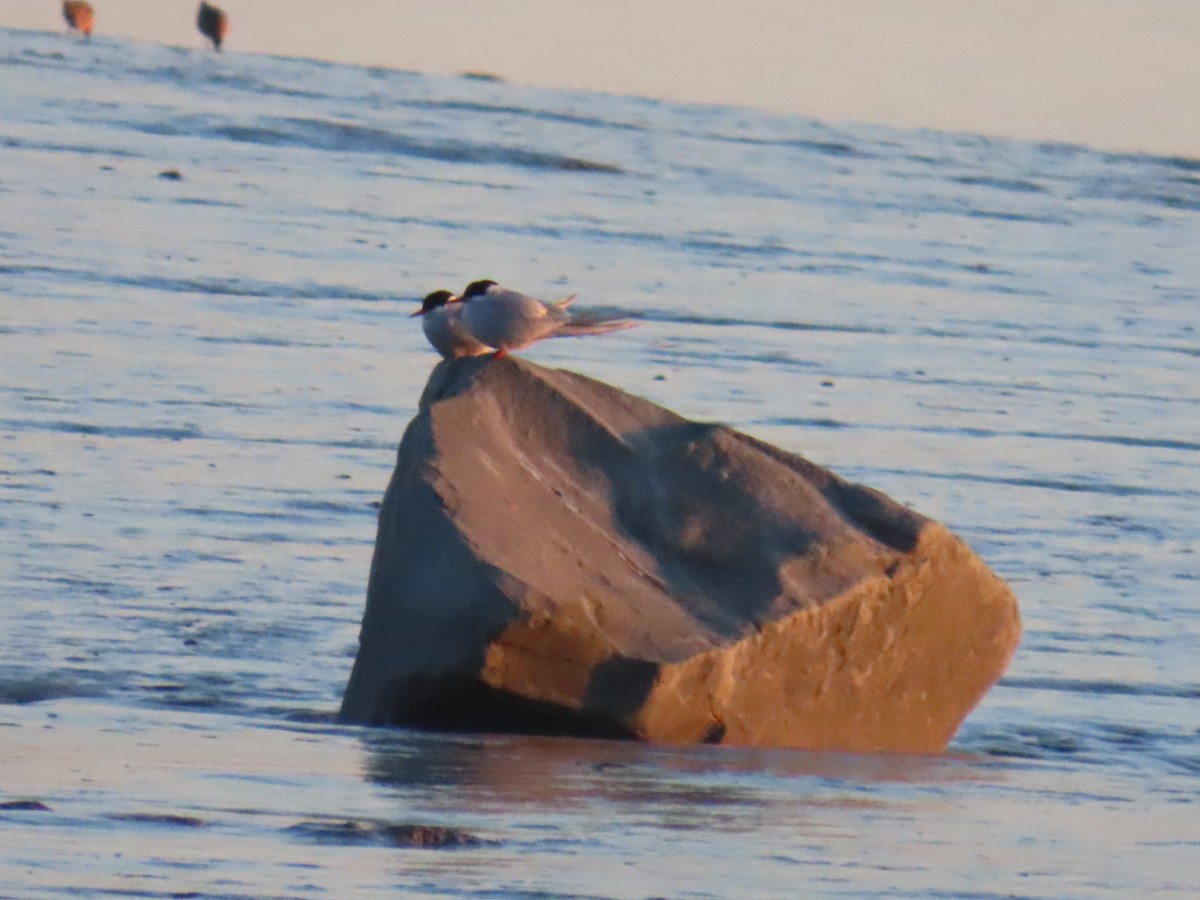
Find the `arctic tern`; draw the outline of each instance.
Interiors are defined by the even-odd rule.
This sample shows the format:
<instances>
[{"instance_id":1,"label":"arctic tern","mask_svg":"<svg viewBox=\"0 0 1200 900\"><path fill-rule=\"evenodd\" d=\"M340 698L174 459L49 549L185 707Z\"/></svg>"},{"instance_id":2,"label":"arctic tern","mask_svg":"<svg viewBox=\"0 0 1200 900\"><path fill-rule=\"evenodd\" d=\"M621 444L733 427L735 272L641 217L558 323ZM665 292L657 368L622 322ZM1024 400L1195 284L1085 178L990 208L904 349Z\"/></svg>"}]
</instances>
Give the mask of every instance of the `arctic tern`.
<instances>
[{"instance_id":1,"label":"arctic tern","mask_svg":"<svg viewBox=\"0 0 1200 900\"><path fill-rule=\"evenodd\" d=\"M423 299L421 308L411 316L422 316L422 330L432 346L446 359L481 355L492 352L495 348L478 341L467 330L461 320L464 303L448 290L438 290L429 294Z\"/></svg>"},{"instance_id":2,"label":"arctic tern","mask_svg":"<svg viewBox=\"0 0 1200 900\"><path fill-rule=\"evenodd\" d=\"M554 337L600 334L632 327L635 323L629 319L583 314L573 315L567 308L574 299L574 295L553 303L548 303L503 287L490 279L471 282L461 296L461 321L467 333L480 343L495 349L498 357L510 351L521 349L543 339Z\"/></svg>"}]
</instances>

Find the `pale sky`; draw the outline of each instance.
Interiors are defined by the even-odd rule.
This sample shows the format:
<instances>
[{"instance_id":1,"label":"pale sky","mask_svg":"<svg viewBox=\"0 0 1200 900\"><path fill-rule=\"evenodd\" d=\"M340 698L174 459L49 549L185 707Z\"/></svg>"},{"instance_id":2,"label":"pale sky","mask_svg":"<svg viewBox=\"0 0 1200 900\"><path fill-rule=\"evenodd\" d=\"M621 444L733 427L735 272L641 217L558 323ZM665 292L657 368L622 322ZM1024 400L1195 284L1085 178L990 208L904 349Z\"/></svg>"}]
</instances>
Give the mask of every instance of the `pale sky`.
<instances>
[{"instance_id":1,"label":"pale sky","mask_svg":"<svg viewBox=\"0 0 1200 900\"><path fill-rule=\"evenodd\" d=\"M264 52L432 72L485 71L519 83L588 89L701 102L731 103L818 117L829 122L858 121L1082 143L1109 149L1157 152L1200 158L1200 0L216 0L230 16L227 52ZM93 0L97 33L200 48L193 0ZM62 31L59 0L0 0L0 26Z\"/></svg>"}]
</instances>

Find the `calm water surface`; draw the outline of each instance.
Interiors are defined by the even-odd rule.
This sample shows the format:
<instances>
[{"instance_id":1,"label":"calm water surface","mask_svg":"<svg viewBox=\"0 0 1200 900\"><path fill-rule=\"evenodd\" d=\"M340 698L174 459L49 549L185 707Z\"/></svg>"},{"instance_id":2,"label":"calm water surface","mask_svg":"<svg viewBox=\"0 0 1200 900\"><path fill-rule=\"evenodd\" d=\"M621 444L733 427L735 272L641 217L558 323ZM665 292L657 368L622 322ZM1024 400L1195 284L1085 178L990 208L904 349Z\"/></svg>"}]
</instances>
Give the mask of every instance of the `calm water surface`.
<instances>
[{"instance_id":1,"label":"calm water surface","mask_svg":"<svg viewBox=\"0 0 1200 900\"><path fill-rule=\"evenodd\" d=\"M86 45L49 34L0 30L0 752L0 897L477 897L1108 896L1200 894L1200 515L1200 162L914 131L837 127L792 117L239 54L216 55L99 38ZM639 328L610 337L539 345L528 356L606 380L694 417L722 420L888 493L959 532L1018 593L1027 632L1011 668L941 758L869 757L420 733L341 727L332 721L354 656L380 498L434 356L407 315L423 293L481 277L643 316ZM401 825L437 826L471 838L461 846L409 847L393 838Z\"/></svg>"}]
</instances>

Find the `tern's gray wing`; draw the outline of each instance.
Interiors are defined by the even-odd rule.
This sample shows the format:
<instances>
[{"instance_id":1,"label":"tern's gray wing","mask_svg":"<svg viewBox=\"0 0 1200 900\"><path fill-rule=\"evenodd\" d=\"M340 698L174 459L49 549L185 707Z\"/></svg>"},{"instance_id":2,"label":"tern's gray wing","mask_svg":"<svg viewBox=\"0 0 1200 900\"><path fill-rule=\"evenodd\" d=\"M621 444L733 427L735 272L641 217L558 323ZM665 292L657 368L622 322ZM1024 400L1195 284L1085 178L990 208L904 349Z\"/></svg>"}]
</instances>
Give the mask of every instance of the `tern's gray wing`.
<instances>
[{"instance_id":1,"label":"tern's gray wing","mask_svg":"<svg viewBox=\"0 0 1200 900\"><path fill-rule=\"evenodd\" d=\"M553 304L549 304L519 292L497 287L493 287L486 296L487 300L495 303L497 309L503 309L505 315L532 323L544 320L555 323L561 323L567 321L569 317L566 306L572 298Z\"/></svg>"},{"instance_id":2,"label":"tern's gray wing","mask_svg":"<svg viewBox=\"0 0 1200 900\"><path fill-rule=\"evenodd\" d=\"M521 293L493 286L485 295L468 299L465 303L463 318L469 332L484 343L505 350L518 349L550 336L571 317L564 307L549 305Z\"/></svg>"}]
</instances>

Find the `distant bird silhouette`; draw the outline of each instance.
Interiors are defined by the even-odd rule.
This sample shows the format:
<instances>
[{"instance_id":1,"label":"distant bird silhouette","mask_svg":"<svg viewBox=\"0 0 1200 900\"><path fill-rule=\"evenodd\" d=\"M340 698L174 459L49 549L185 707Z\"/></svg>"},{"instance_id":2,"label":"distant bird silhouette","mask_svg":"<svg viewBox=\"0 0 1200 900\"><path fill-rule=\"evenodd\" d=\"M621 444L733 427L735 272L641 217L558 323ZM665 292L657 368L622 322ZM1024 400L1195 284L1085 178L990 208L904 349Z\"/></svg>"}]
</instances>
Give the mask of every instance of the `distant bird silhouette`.
<instances>
[{"instance_id":1,"label":"distant bird silhouette","mask_svg":"<svg viewBox=\"0 0 1200 900\"><path fill-rule=\"evenodd\" d=\"M62 9L64 18L69 28L80 32L89 39L94 26L94 11L91 5L83 0L64 0Z\"/></svg>"},{"instance_id":2,"label":"distant bird silhouette","mask_svg":"<svg viewBox=\"0 0 1200 900\"><path fill-rule=\"evenodd\" d=\"M199 8L196 21L199 31L212 41L215 50L220 50L224 38L228 30L228 18L223 10L206 2L201 2Z\"/></svg>"}]
</instances>

